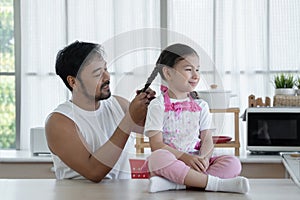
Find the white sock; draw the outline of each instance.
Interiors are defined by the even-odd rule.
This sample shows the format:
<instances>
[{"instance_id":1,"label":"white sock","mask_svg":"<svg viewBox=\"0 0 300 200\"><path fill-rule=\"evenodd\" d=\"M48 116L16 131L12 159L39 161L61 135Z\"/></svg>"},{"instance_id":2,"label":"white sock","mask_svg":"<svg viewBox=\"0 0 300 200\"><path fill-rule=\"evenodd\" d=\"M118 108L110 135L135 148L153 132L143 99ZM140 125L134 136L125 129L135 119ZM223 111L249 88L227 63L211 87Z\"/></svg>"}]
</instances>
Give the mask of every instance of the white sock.
<instances>
[{"instance_id":1,"label":"white sock","mask_svg":"<svg viewBox=\"0 0 300 200\"><path fill-rule=\"evenodd\" d=\"M185 185L177 184L166 179L158 176L154 176L150 178L149 191L151 193L162 191L173 190L177 190L186 189L186 187Z\"/></svg>"},{"instance_id":2,"label":"white sock","mask_svg":"<svg viewBox=\"0 0 300 200\"><path fill-rule=\"evenodd\" d=\"M250 189L249 182L247 178L240 176L234 178L224 179L219 178L214 176L208 175L208 182L206 187L205 190L210 191L221 191L226 192L243 193L247 193Z\"/></svg>"}]
</instances>

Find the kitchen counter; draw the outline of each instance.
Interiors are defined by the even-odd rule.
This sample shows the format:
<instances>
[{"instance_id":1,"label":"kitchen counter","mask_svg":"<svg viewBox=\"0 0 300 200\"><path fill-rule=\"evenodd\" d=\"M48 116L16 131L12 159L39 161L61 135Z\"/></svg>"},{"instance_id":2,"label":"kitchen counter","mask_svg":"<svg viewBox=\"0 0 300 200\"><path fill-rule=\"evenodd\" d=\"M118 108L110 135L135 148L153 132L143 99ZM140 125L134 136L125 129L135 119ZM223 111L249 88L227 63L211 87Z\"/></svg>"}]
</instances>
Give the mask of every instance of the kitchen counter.
<instances>
[{"instance_id":1,"label":"kitchen counter","mask_svg":"<svg viewBox=\"0 0 300 200\"><path fill-rule=\"evenodd\" d=\"M30 162L37 163L46 163L44 162L52 163L52 159L50 154L40 154L39 156L35 156L28 150L0 150L0 163L6 163L4 162L15 163L21 162L32 163Z\"/></svg>"},{"instance_id":2,"label":"kitchen counter","mask_svg":"<svg viewBox=\"0 0 300 200\"><path fill-rule=\"evenodd\" d=\"M50 154L41 154L37 156L31 154L30 151L26 150L0 150L0 162L52 162L52 159ZM279 155L252 155L248 153L243 153L238 157L242 163L281 163L281 156ZM146 154L140 154L136 156L139 158L145 158L150 154L148 153L144 153Z\"/></svg>"},{"instance_id":3,"label":"kitchen counter","mask_svg":"<svg viewBox=\"0 0 300 200\"><path fill-rule=\"evenodd\" d=\"M42 154L38 156L33 156L30 151L26 150L21 151L15 150L0 150L0 178L25 178L23 179L30 178L47 178L54 179L55 175L52 169L53 165L52 159L50 154Z\"/></svg>"},{"instance_id":4,"label":"kitchen counter","mask_svg":"<svg viewBox=\"0 0 300 200\"><path fill-rule=\"evenodd\" d=\"M47 154L42 154L38 156L33 156L30 151L26 150L0 150L0 178L38 178L42 179L47 178L55 178L55 176L52 169L53 165L51 155ZM281 156L277 155L253 155L245 153L241 153L239 157L241 161L242 165L242 175L251 178L286 178L286 171L282 163ZM135 157L143 159L149 155L149 152L144 154L140 154Z\"/></svg>"},{"instance_id":5,"label":"kitchen counter","mask_svg":"<svg viewBox=\"0 0 300 200\"><path fill-rule=\"evenodd\" d=\"M148 193L147 189L149 181L145 179L123 180L105 180L98 184L85 180L63 180L59 181L52 179L2 179L0 182L0 189L1 199L10 200L20 199L29 200L61 200L72 200L83 199L87 200L92 199L114 199L118 200L123 199L145 199L143 200L152 199L205 199L224 200L228 199L233 200L242 199L261 200L270 199L274 200L289 199L298 199L300 195L300 189L289 179L250 179L250 185L251 189L248 194L242 194L218 192L192 191L186 190L172 191L168 191L156 193Z\"/></svg>"},{"instance_id":6,"label":"kitchen counter","mask_svg":"<svg viewBox=\"0 0 300 200\"><path fill-rule=\"evenodd\" d=\"M286 178L288 177L286 171L286 170L282 162L282 159L280 155L254 155L247 153L243 154L241 154L239 158L242 164L242 170L241 175L245 176L249 178Z\"/></svg>"}]
</instances>

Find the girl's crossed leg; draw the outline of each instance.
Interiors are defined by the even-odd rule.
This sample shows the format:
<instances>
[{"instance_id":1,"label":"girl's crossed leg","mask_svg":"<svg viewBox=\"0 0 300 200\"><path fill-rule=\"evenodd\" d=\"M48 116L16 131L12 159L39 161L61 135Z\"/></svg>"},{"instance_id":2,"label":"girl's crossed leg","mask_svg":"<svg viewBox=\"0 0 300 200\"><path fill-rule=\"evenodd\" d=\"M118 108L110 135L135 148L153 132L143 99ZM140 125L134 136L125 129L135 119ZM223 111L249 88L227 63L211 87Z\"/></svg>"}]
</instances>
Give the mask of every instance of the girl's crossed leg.
<instances>
[{"instance_id":1,"label":"girl's crossed leg","mask_svg":"<svg viewBox=\"0 0 300 200\"><path fill-rule=\"evenodd\" d=\"M207 171L208 174L198 172L192 169L183 162L177 159L173 154L166 150L161 149L153 152L148 158L148 166L151 173L149 192L155 192L168 190L181 189L185 189L187 185L187 187L191 187L202 188L208 191L221 191L226 192L247 193L249 190L249 183L247 178L238 176L235 171L240 171L239 165L233 166L237 168L234 170L229 170L230 173L226 173L222 172L227 166L230 162L230 157L222 156L211 160L211 165ZM220 175L222 177L237 176L225 179L221 178L213 175ZM227 161L222 163L217 161L219 160Z\"/></svg>"}]
</instances>

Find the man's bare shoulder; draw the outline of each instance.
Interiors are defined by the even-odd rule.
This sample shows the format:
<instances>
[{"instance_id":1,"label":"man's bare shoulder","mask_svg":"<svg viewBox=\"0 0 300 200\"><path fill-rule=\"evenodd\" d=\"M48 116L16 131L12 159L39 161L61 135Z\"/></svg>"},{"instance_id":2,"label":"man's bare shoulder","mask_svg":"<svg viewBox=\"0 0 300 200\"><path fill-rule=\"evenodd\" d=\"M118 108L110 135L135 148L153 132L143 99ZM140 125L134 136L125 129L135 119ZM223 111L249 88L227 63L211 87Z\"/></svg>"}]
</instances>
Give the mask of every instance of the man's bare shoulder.
<instances>
[{"instance_id":1,"label":"man's bare shoulder","mask_svg":"<svg viewBox=\"0 0 300 200\"><path fill-rule=\"evenodd\" d=\"M71 119L64 115L63 114L54 112L50 114L46 121L45 126L45 130L47 141L49 147L52 152L53 153L57 155L61 155L62 149L66 144L66 140L68 143L72 143L77 134L76 133L77 129L75 128L77 127L75 123Z\"/></svg>"},{"instance_id":2,"label":"man's bare shoulder","mask_svg":"<svg viewBox=\"0 0 300 200\"><path fill-rule=\"evenodd\" d=\"M63 114L54 112L55 113L51 113L48 117L45 124L46 132L47 136L49 134L55 134L60 132L71 128L74 127L75 123L71 119L64 115Z\"/></svg>"},{"instance_id":3,"label":"man's bare shoulder","mask_svg":"<svg viewBox=\"0 0 300 200\"><path fill-rule=\"evenodd\" d=\"M51 113L48 117L46 121L46 125L49 123L57 122L68 121L72 121L71 119L66 116L62 114L57 112L52 112L54 113Z\"/></svg>"}]
</instances>

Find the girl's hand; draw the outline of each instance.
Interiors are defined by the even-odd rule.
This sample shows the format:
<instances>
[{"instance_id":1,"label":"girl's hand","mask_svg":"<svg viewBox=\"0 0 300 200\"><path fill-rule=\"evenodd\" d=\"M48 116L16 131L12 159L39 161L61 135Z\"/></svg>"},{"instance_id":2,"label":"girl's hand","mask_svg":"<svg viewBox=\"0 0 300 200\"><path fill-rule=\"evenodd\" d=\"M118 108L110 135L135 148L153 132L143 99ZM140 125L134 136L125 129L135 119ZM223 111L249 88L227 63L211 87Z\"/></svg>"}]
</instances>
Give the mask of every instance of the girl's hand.
<instances>
[{"instance_id":1,"label":"girl's hand","mask_svg":"<svg viewBox=\"0 0 300 200\"><path fill-rule=\"evenodd\" d=\"M209 166L209 162L207 158L204 158L197 155L194 155L185 153L178 159L184 162L185 164L189 166L193 169L199 172L206 172L206 171Z\"/></svg>"},{"instance_id":2,"label":"girl's hand","mask_svg":"<svg viewBox=\"0 0 300 200\"><path fill-rule=\"evenodd\" d=\"M204 157L199 157L199 158L201 162L204 167L204 170L201 171L206 172L207 168L208 170L209 164L209 159Z\"/></svg>"}]
</instances>

